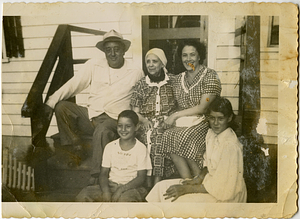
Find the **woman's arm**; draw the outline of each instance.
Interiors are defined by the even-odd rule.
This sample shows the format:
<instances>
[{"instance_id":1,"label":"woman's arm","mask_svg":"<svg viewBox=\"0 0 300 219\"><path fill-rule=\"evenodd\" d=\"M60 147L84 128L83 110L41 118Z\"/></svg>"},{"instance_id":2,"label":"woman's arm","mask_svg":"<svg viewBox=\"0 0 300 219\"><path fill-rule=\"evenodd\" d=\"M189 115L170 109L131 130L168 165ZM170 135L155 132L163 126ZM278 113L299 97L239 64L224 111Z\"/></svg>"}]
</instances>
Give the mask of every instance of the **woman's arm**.
<instances>
[{"instance_id":1,"label":"woman's arm","mask_svg":"<svg viewBox=\"0 0 300 219\"><path fill-rule=\"evenodd\" d=\"M106 202L110 202L111 200L111 192L108 184L108 180L110 168L103 167L101 168L100 177L99 176L100 180L99 181L101 189L103 193L103 201Z\"/></svg>"},{"instance_id":2,"label":"woman's arm","mask_svg":"<svg viewBox=\"0 0 300 219\"><path fill-rule=\"evenodd\" d=\"M112 201L118 201L122 193L128 190L140 187L144 182L146 178L146 176L147 170L140 170L138 171L137 172L137 177L136 177L126 184L118 188L115 192L112 197Z\"/></svg>"},{"instance_id":3,"label":"woman's arm","mask_svg":"<svg viewBox=\"0 0 300 219\"><path fill-rule=\"evenodd\" d=\"M195 116L200 115L206 113L206 111L211 102L215 99L216 95L214 94L205 94L201 96L200 104L190 108L174 113L171 115L164 121L167 126L168 127L174 125L176 120L181 117L188 116Z\"/></svg>"}]
</instances>

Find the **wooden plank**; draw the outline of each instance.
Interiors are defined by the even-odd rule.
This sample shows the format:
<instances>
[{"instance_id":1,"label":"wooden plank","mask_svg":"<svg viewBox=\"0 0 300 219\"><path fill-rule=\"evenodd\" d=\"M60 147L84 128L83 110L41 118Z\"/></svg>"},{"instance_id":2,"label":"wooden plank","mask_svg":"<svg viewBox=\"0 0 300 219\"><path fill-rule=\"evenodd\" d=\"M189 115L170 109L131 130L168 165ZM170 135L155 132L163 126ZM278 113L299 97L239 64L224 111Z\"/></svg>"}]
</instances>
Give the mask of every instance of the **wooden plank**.
<instances>
[{"instance_id":1,"label":"wooden plank","mask_svg":"<svg viewBox=\"0 0 300 219\"><path fill-rule=\"evenodd\" d=\"M278 111L278 99L265 98L261 98L261 111L266 110L274 111Z\"/></svg>"},{"instance_id":2,"label":"wooden plank","mask_svg":"<svg viewBox=\"0 0 300 219\"><path fill-rule=\"evenodd\" d=\"M222 87L221 96L239 97L239 86L234 85L222 84Z\"/></svg>"},{"instance_id":3,"label":"wooden plank","mask_svg":"<svg viewBox=\"0 0 300 219\"><path fill-rule=\"evenodd\" d=\"M3 125L2 123L2 135L5 136L31 136L31 128L28 124L28 126L22 125ZM50 126L47 133L47 137L51 137L50 136L55 134L59 132L58 131L57 126Z\"/></svg>"},{"instance_id":4,"label":"wooden plank","mask_svg":"<svg viewBox=\"0 0 300 219\"><path fill-rule=\"evenodd\" d=\"M278 85L278 72L270 72L272 73L266 72L261 72L261 85Z\"/></svg>"},{"instance_id":5,"label":"wooden plank","mask_svg":"<svg viewBox=\"0 0 300 219\"><path fill-rule=\"evenodd\" d=\"M10 105L5 104L2 104L2 117L6 115L20 115L21 117L21 109L23 104L18 104L14 105L8 104Z\"/></svg>"},{"instance_id":6,"label":"wooden plank","mask_svg":"<svg viewBox=\"0 0 300 219\"><path fill-rule=\"evenodd\" d=\"M220 58L224 59L228 58L229 59L236 58L240 58L241 51L240 53L240 47L234 46L221 46L223 47L218 46L217 49L217 59L221 59Z\"/></svg>"},{"instance_id":7,"label":"wooden plank","mask_svg":"<svg viewBox=\"0 0 300 219\"><path fill-rule=\"evenodd\" d=\"M122 34L125 39L127 35L131 35L132 33L132 22L125 21L123 22L99 22L80 24L72 23L68 23L68 24L79 27L88 28L96 30L101 30L106 32L112 29L114 29ZM53 37L58 26L59 25L51 23L53 24L47 25L24 26L23 25L22 31L23 29L23 38L42 38ZM75 36L75 35L80 36L87 36L92 34L83 33L72 31L72 35Z\"/></svg>"},{"instance_id":8,"label":"wooden plank","mask_svg":"<svg viewBox=\"0 0 300 219\"><path fill-rule=\"evenodd\" d=\"M279 58L279 53L277 52L261 52L260 55L260 59L263 60L278 60Z\"/></svg>"},{"instance_id":9,"label":"wooden plank","mask_svg":"<svg viewBox=\"0 0 300 219\"><path fill-rule=\"evenodd\" d=\"M219 33L217 37L218 37L217 41L217 45L235 45L234 41L235 37L235 33Z\"/></svg>"},{"instance_id":10,"label":"wooden plank","mask_svg":"<svg viewBox=\"0 0 300 219\"><path fill-rule=\"evenodd\" d=\"M278 71L279 69L279 61L277 60L261 60L260 63L261 67L261 71L266 72L271 72Z\"/></svg>"},{"instance_id":11,"label":"wooden plank","mask_svg":"<svg viewBox=\"0 0 300 219\"><path fill-rule=\"evenodd\" d=\"M219 33L234 33L235 31L235 19L234 17L232 18L227 18L221 19L223 20L219 23L218 32Z\"/></svg>"},{"instance_id":12,"label":"wooden plank","mask_svg":"<svg viewBox=\"0 0 300 219\"><path fill-rule=\"evenodd\" d=\"M2 104L23 104L26 99L27 95L28 94L2 94Z\"/></svg>"},{"instance_id":13,"label":"wooden plank","mask_svg":"<svg viewBox=\"0 0 300 219\"><path fill-rule=\"evenodd\" d=\"M276 136L270 136L262 135L264 140L264 143L267 144L278 144L278 137Z\"/></svg>"},{"instance_id":14,"label":"wooden plank","mask_svg":"<svg viewBox=\"0 0 300 219\"><path fill-rule=\"evenodd\" d=\"M28 82L32 83L34 80L37 74L37 72L22 72L14 73L16 72L8 73L4 72L3 74L2 72L2 83L28 83Z\"/></svg>"},{"instance_id":15,"label":"wooden plank","mask_svg":"<svg viewBox=\"0 0 300 219\"><path fill-rule=\"evenodd\" d=\"M265 111L261 111L260 118L262 119L266 119L266 122L269 123L278 124L278 112Z\"/></svg>"},{"instance_id":16,"label":"wooden plank","mask_svg":"<svg viewBox=\"0 0 300 219\"><path fill-rule=\"evenodd\" d=\"M2 72L31 72L36 71L36 72L40 69L42 62L42 60L38 60L40 61L33 61L15 62L11 62L7 64L2 64Z\"/></svg>"},{"instance_id":17,"label":"wooden plank","mask_svg":"<svg viewBox=\"0 0 300 219\"><path fill-rule=\"evenodd\" d=\"M270 85L261 85L261 97L267 97L274 98L278 98L278 86Z\"/></svg>"},{"instance_id":18,"label":"wooden plank","mask_svg":"<svg viewBox=\"0 0 300 219\"><path fill-rule=\"evenodd\" d=\"M216 60L216 69L214 70L219 71L228 71L230 72L235 71L239 71L240 67L240 60L238 59L229 59L225 60Z\"/></svg>"},{"instance_id":19,"label":"wooden plank","mask_svg":"<svg viewBox=\"0 0 300 219\"><path fill-rule=\"evenodd\" d=\"M218 75L220 79L222 84L224 83L239 84L239 80L240 74L239 72L225 72L219 71L221 72L217 72Z\"/></svg>"}]
</instances>

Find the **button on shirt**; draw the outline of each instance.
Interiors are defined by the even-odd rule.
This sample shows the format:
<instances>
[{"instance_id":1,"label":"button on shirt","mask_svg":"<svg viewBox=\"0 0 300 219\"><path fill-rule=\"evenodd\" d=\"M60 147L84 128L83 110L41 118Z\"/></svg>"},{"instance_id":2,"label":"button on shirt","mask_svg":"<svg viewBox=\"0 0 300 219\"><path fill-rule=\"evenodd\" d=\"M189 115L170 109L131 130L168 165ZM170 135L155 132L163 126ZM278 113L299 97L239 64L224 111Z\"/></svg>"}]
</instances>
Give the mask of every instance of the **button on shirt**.
<instances>
[{"instance_id":1,"label":"button on shirt","mask_svg":"<svg viewBox=\"0 0 300 219\"><path fill-rule=\"evenodd\" d=\"M79 72L64 85L51 96L49 98L46 104L53 108L59 101L67 99L70 97L74 96L90 86L90 89L87 104L88 111L90 119L99 115L105 113L112 118L117 119L119 113L124 110L130 109L130 99L133 91L133 87L137 81L139 81L144 75L142 70L125 60L124 65L119 69L114 69L109 67L106 59L91 59L85 63L83 69Z\"/></svg>"}]
</instances>

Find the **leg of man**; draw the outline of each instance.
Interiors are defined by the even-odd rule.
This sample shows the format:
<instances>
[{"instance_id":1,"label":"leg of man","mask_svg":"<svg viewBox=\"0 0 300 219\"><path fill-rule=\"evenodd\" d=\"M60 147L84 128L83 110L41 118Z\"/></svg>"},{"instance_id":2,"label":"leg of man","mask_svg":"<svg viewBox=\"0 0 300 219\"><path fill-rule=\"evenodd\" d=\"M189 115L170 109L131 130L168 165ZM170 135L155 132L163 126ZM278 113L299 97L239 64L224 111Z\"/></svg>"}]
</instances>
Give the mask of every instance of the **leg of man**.
<instances>
[{"instance_id":1,"label":"leg of man","mask_svg":"<svg viewBox=\"0 0 300 219\"><path fill-rule=\"evenodd\" d=\"M92 167L91 171L91 175L97 179L99 175L102 162L102 157L104 148L106 144L112 141L117 139L119 137L117 133L117 120L111 118L107 115L104 113L99 116L94 118L93 118L92 122L93 122L95 129L93 136L92 146L93 148Z\"/></svg>"},{"instance_id":2,"label":"leg of man","mask_svg":"<svg viewBox=\"0 0 300 219\"><path fill-rule=\"evenodd\" d=\"M87 108L79 106L77 104L67 101L60 101L55 107L55 114L60 135L61 145L76 145L80 143L80 135L92 135L94 131L93 125L89 119L88 112Z\"/></svg>"}]
</instances>

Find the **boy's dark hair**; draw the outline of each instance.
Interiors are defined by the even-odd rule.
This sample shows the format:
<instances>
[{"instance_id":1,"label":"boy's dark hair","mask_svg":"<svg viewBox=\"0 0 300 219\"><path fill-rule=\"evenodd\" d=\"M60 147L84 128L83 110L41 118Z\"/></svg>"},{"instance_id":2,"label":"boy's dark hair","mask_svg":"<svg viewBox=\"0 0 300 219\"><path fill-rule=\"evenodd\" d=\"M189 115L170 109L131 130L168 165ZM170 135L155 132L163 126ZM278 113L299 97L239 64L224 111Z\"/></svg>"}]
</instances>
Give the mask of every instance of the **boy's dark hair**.
<instances>
[{"instance_id":1,"label":"boy's dark hair","mask_svg":"<svg viewBox=\"0 0 300 219\"><path fill-rule=\"evenodd\" d=\"M139 119L137 114L134 111L130 110L125 110L121 112L118 117L118 121L121 117L125 118L123 117L131 119L135 126L139 123Z\"/></svg>"},{"instance_id":2,"label":"boy's dark hair","mask_svg":"<svg viewBox=\"0 0 300 219\"><path fill-rule=\"evenodd\" d=\"M200 57L200 63L198 64L203 64L204 59L205 61L206 55L206 48L204 44L196 40L184 40L183 42L179 44L177 52L179 57L181 58L182 54L182 51L185 46L193 46L197 51Z\"/></svg>"}]
</instances>

